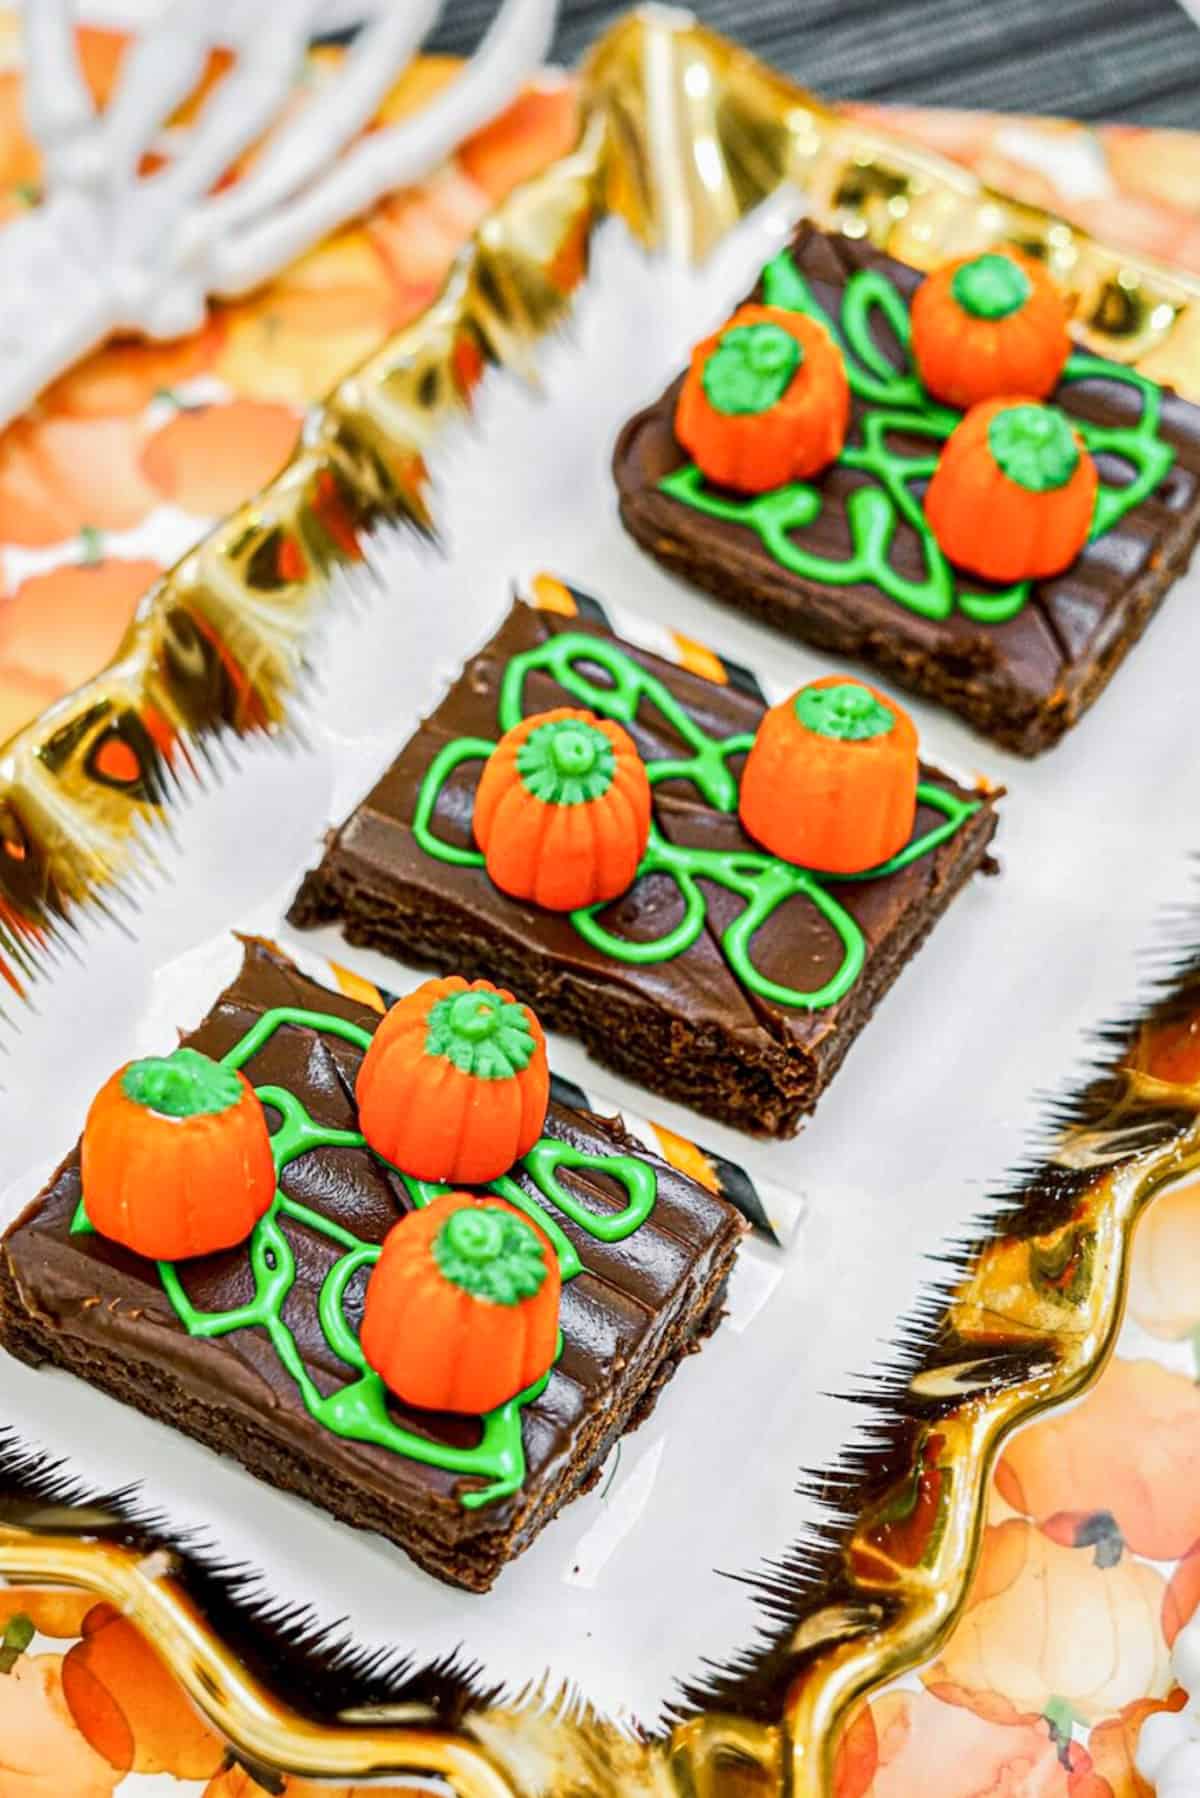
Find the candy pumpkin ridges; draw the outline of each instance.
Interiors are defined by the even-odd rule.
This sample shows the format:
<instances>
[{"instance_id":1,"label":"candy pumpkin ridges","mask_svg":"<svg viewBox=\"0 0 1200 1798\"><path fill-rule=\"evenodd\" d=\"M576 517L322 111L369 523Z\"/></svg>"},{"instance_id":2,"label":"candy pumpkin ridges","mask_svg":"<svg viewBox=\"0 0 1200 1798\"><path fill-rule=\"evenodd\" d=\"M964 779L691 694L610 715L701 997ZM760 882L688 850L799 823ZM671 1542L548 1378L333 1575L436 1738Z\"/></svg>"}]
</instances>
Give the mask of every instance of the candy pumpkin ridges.
<instances>
[{"instance_id":1,"label":"candy pumpkin ridges","mask_svg":"<svg viewBox=\"0 0 1200 1798\"><path fill-rule=\"evenodd\" d=\"M244 1076L191 1049L178 1049L171 1056L132 1062L112 1076L92 1102L85 1125L81 1148L81 1179L86 1217L97 1232L150 1259L174 1261L233 1247L246 1239L275 1199L276 1177L270 1137L262 1105Z\"/></svg>"},{"instance_id":2,"label":"candy pumpkin ridges","mask_svg":"<svg viewBox=\"0 0 1200 1798\"><path fill-rule=\"evenodd\" d=\"M841 354L823 325L802 313L750 303L740 308L720 330L696 346L677 404L674 424L677 438L709 480L740 492L760 493L812 476L836 460L843 446L849 417L849 389Z\"/></svg>"},{"instance_id":3,"label":"candy pumpkin ridges","mask_svg":"<svg viewBox=\"0 0 1200 1798\"><path fill-rule=\"evenodd\" d=\"M549 1074L543 1033L533 1012L487 981L469 982L457 976L428 981L390 1009L378 1026L355 1082L360 1126L372 1150L412 1177L439 1182L484 1184L507 1172L541 1136L549 1099Z\"/></svg>"},{"instance_id":4,"label":"candy pumpkin ridges","mask_svg":"<svg viewBox=\"0 0 1200 1798\"><path fill-rule=\"evenodd\" d=\"M561 1281L557 1260L546 1238L527 1217L503 1200L450 1192L402 1219L388 1235L368 1283L359 1340L367 1362L401 1401L426 1410L484 1414L522 1393L548 1371L556 1355Z\"/></svg>"},{"instance_id":5,"label":"candy pumpkin ridges","mask_svg":"<svg viewBox=\"0 0 1200 1798\"><path fill-rule=\"evenodd\" d=\"M945 444L924 500L926 518L944 554L958 567L998 583L1050 577L1067 569L1087 541L1093 520L1098 481L1096 466L1064 413L1019 395L972 407Z\"/></svg>"},{"instance_id":6,"label":"candy pumpkin ridges","mask_svg":"<svg viewBox=\"0 0 1200 1798\"><path fill-rule=\"evenodd\" d=\"M474 803L473 826L491 880L502 892L550 910L567 911L618 898L633 883L650 835L650 788L645 766L630 736L619 725L585 711L563 708L529 717L505 733L485 765Z\"/></svg>"},{"instance_id":7,"label":"candy pumpkin ridges","mask_svg":"<svg viewBox=\"0 0 1200 1798\"><path fill-rule=\"evenodd\" d=\"M895 702L864 683L833 674L813 682L764 714L742 772L738 815L750 836L781 858L813 870L836 874L861 873L880 865L907 845L915 823L919 767L917 734L910 718Z\"/></svg>"},{"instance_id":8,"label":"candy pumpkin ridges","mask_svg":"<svg viewBox=\"0 0 1200 1798\"><path fill-rule=\"evenodd\" d=\"M911 304L912 349L923 384L935 398L962 408L1015 391L1044 399L1055 388L1070 350L1067 300L1040 264L1007 250L957 259L936 270L921 283Z\"/></svg>"}]
</instances>

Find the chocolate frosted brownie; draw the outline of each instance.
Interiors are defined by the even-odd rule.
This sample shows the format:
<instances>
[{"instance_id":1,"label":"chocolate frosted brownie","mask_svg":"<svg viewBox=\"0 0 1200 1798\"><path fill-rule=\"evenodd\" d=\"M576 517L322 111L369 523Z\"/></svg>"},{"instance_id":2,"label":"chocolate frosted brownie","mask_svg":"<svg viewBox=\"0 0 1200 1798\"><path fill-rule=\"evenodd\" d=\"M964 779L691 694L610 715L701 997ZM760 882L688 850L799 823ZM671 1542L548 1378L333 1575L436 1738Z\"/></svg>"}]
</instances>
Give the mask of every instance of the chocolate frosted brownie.
<instances>
[{"instance_id":1,"label":"chocolate frosted brownie","mask_svg":"<svg viewBox=\"0 0 1200 1798\"><path fill-rule=\"evenodd\" d=\"M396 1222L431 1200L432 1188L404 1178L362 1145L355 1094L363 1047L381 1022L370 1008L311 983L273 949L250 943L241 973L184 1046L243 1069L271 1119L281 1190L248 1245L160 1266L86 1226L78 1147L5 1238L0 1256L0 1341L30 1364L55 1364L239 1461L272 1485L299 1493L340 1520L384 1534L441 1580L483 1591L570 1498L588 1487L616 1439L648 1414L661 1387L719 1320L723 1290L744 1225L729 1203L653 1156L620 1125L551 1101L540 1143L491 1189L526 1209L561 1264L561 1352L544 1381L483 1418L415 1408L383 1391L358 1347L367 1278Z\"/></svg>"},{"instance_id":2,"label":"chocolate frosted brownie","mask_svg":"<svg viewBox=\"0 0 1200 1798\"><path fill-rule=\"evenodd\" d=\"M683 377L624 427L615 449L614 472L625 526L647 551L717 597L825 650L859 658L897 682L944 705L1011 750L1031 756L1053 746L1095 701L1187 563L1200 531L1200 409L1124 366L1075 350L1051 395L1095 462L1100 485L1092 537L1061 574L1002 585L951 568L920 506L942 445L962 414L932 401L916 375L910 343L909 306L922 276L860 241L826 234L805 223L790 246L766 268L752 298L826 322L842 352L850 387L850 424L842 454L823 472L765 493L741 494L706 482L676 437L676 408Z\"/></svg>"},{"instance_id":3,"label":"chocolate frosted brownie","mask_svg":"<svg viewBox=\"0 0 1200 1798\"><path fill-rule=\"evenodd\" d=\"M787 1137L812 1107L873 1010L959 889L985 863L996 820L993 797L924 766L911 842L881 870L847 878L816 874L771 855L745 833L737 814L739 771L767 707L753 677L708 655L701 674L615 637L595 601L547 582L556 611L518 603L370 793L329 841L322 862L305 880L289 915L302 928L337 919L351 941L415 961L489 973L529 997L546 1024L577 1034L596 1058L649 1088L748 1131ZM649 845L630 888L608 905L567 913L511 898L490 880L472 833L482 766L512 721L552 711L566 701L621 720L648 769L654 812Z\"/></svg>"}]
</instances>

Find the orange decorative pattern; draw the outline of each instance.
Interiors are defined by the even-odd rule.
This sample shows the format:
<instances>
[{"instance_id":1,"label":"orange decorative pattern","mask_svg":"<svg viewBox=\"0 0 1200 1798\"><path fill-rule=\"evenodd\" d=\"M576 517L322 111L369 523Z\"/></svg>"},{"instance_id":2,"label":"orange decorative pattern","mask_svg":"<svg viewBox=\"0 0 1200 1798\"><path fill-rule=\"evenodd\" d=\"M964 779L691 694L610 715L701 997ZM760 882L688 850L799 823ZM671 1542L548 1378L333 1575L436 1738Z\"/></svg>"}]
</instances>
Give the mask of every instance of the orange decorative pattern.
<instances>
[{"instance_id":1,"label":"orange decorative pattern","mask_svg":"<svg viewBox=\"0 0 1200 1798\"><path fill-rule=\"evenodd\" d=\"M1185 1695L1171 1684L1169 1656L1176 1637L1200 1606L1200 1180L1193 1177L1162 1190L1143 1214L1134 1237L1126 1324L1105 1372L1076 1407L1047 1415L1012 1438L995 1469L981 1556L962 1618L933 1666L870 1701L844 1735L838 1758L835 1798L900 1798L918 1788L936 1798L1059 1798L1152 1798L1133 1765L1138 1732L1147 1714L1182 1705ZM1143 1029L1125 1064L1151 1080L1193 1085L1200 1074L1200 1009Z\"/></svg>"}]
</instances>

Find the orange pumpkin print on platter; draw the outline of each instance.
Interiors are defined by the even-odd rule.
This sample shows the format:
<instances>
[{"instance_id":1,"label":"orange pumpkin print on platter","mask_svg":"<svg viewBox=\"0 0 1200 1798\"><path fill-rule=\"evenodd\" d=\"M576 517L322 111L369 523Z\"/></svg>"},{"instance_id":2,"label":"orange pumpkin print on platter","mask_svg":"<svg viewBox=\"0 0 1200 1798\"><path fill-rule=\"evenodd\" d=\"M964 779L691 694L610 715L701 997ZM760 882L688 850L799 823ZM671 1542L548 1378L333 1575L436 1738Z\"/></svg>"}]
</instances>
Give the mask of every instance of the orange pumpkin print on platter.
<instances>
[{"instance_id":1,"label":"orange pumpkin print on platter","mask_svg":"<svg viewBox=\"0 0 1200 1798\"><path fill-rule=\"evenodd\" d=\"M738 492L760 493L812 476L836 460L844 444L850 409L849 387L841 354L823 325L800 312L751 303L741 307L719 331L697 344L675 408L675 435L709 480Z\"/></svg>"},{"instance_id":2,"label":"orange pumpkin print on platter","mask_svg":"<svg viewBox=\"0 0 1200 1798\"><path fill-rule=\"evenodd\" d=\"M79 1728L63 1691L64 1658L55 1654L24 1654L0 1681L0 1795L9 1798L110 1798L123 1779L123 1770L114 1767Z\"/></svg>"},{"instance_id":3,"label":"orange pumpkin print on platter","mask_svg":"<svg viewBox=\"0 0 1200 1798\"><path fill-rule=\"evenodd\" d=\"M505 989L453 976L429 981L391 1007L380 1022L358 1072L356 1088L360 1127L374 1152L412 1177L443 1183L480 1185L507 1173L541 1136L549 1100L549 1075L544 1036L535 1014Z\"/></svg>"},{"instance_id":4,"label":"orange pumpkin print on platter","mask_svg":"<svg viewBox=\"0 0 1200 1798\"><path fill-rule=\"evenodd\" d=\"M1000 1495L1017 1511L1045 1526L1058 1515L1107 1514L1132 1553L1168 1563L1185 1554L1200 1537L1200 1388L1193 1379L1148 1360L1114 1358L1094 1387L1076 1406L1044 1418L1018 1433L1006 1449L995 1476ZM1136 1443L1136 1453L1122 1453L1116 1445Z\"/></svg>"},{"instance_id":5,"label":"orange pumpkin print on platter","mask_svg":"<svg viewBox=\"0 0 1200 1798\"><path fill-rule=\"evenodd\" d=\"M1096 1723L1138 1697L1164 1697L1170 1686L1169 1659L1159 1620L1166 1583L1161 1572L1125 1553L1114 1563L1091 1547L1066 1547L1020 1517L987 1528L965 1614L926 1680L936 1692L943 1683L956 1690L960 1701L994 1715L997 1697L1019 1712L1041 1715L1057 1702L1082 1721Z\"/></svg>"},{"instance_id":6,"label":"orange pumpkin print on platter","mask_svg":"<svg viewBox=\"0 0 1200 1798\"><path fill-rule=\"evenodd\" d=\"M504 893L549 910L566 911L616 899L632 885L650 836L650 788L645 766L629 734L619 725L585 711L562 708L531 716L506 732L485 764L474 802L473 827L490 879Z\"/></svg>"},{"instance_id":7,"label":"orange pumpkin print on platter","mask_svg":"<svg viewBox=\"0 0 1200 1798\"><path fill-rule=\"evenodd\" d=\"M1092 524L1099 479L1095 463L1063 412L1019 395L1010 395L973 406L944 445L924 500L925 517L946 557L958 567L998 584L1046 578L1066 570L1086 544Z\"/></svg>"},{"instance_id":8,"label":"orange pumpkin print on platter","mask_svg":"<svg viewBox=\"0 0 1200 1798\"><path fill-rule=\"evenodd\" d=\"M84 1620L82 1638L67 1654L62 1664L62 1689L76 1726L92 1749L121 1774L169 1774L185 1780L208 1779L220 1769L226 1746L210 1727L152 1647L131 1622L107 1604L97 1604Z\"/></svg>"},{"instance_id":9,"label":"orange pumpkin print on platter","mask_svg":"<svg viewBox=\"0 0 1200 1798\"><path fill-rule=\"evenodd\" d=\"M142 456L142 468L164 499L197 516L219 518L232 511L268 484L287 462L297 443L302 419L292 407L237 398L227 403L181 409L149 438Z\"/></svg>"},{"instance_id":10,"label":"orange pumpkin print on platter","mask_svg":"<svg viewBox=\"0 0 1200 1798\"><path fill-rule=\"evenodd\" d=\"M951 261L924 278L911 303L912 348L923 384L935 398L963 410L985 400L1019 392L1041 400L1054 390L1071 348L1068 300L1041 264L1005 248Z\"/></svg>"},{"instance_id":11,"label":"orange pumpkin print on platter","mask_svg":"<svg viewBox=\"0 0 1200 1798\"><path fill-rule=\"evenodd\" d=\"M89 1222L97 1232L150 1259L173 1261L228 1249L246 1240L274 1200L277 1178L264 1108L244 1076L193 1049L180 1048L168 1056L131 1062L112 1076L92 1102L80 1147L83 1198Z\"/></svg>"},{"instance_id":12,"label":"orange pumpkin print on platter","mask_svg":"<svg viewBox=\"0 0 1200 1798\"><path fill-rule=\"evenodd\" d=\"M894 1690L871 1702L847 1736L847 1746L836 1764L831 1798L1008 1798L1114 1798L1103 1784L1091 1784L1090 1757L1080 1745L1064 1746L1043 1716L1015 1714L992 1718L921 1691Z\"/></svg>"},{"instance_id":13,"label":"orange pumpkin print on platter","mask_svg":"<svg viewBox=\"0 0 1200 1798\"><path fill-rule=\"evenodd\" d=\"M445 1194L401 1219L390 1232L368 1282L360 1335L364 1358L400 1400L429 1411L483 1415L527 1390L549 1370L557 1351L561 1278L556 1254L543 1233L517 1208L496 1197L457 1192Z\"/></svg>"}]
</instances>

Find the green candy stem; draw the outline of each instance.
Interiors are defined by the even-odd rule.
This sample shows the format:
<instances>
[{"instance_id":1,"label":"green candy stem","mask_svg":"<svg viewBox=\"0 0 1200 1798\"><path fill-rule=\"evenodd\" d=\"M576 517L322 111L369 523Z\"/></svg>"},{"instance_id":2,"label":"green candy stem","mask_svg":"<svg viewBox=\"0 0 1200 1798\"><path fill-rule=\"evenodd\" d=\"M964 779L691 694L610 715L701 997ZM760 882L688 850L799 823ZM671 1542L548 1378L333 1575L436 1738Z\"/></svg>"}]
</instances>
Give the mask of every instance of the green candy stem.
<instances>
[{"instance_id":1,"label":"green candy stem","mask_svg":"<svg viewBox=\"0 0 1200 1798\"><path fill-rule=\"evenodd\" d=\"M1028 274L1015 262L1004 254L988 253L960 266L951 280L951 293L958 305L972 317L989 321L1001 320L1017 312L1029 299L1032 289Z\"/></svg>"},{"instance_id":2,"label":"green candy stem","mask_svg":"<svg viewBox=\"0 0 1200 1798\"><path fill-rule=\"evenodd\" d=\"M429 1012L425 1048L427 1054L446 1058L461 1072L483 1080L509 1079L526 1069L534 1055L535 1040L525 1007L501 994L474 988L440 999Z\"/></svg>"},{"instance_id":3,"label":"green candy stem","mask_svg":"<svg viewBox=\"0 0 1200 1798\"><path fill-rule=\"evenodd\" d=\"M806 729L820 736L848 741L865 741L889 734L895 725L895 715L861 684L846 682L824 687L807 686L797 694L794 706L796 716Z\"/></svg>"},{"instance_id":4,"label":"green candy stem","mask_svg":"<svg viewBox=\"0 0 1200 1798\"><path fill-rule=\"evenodd\" d=\"M615 770L615 752L607 736L584 719L560 719L547 722L532 731L517 751L516 766L523 784L533 797L547 804L573 806L601 799L611 786Z\"/></svg>"},{"instance_id":5,"label":"green candy stem","mask_svg":"<svg viewBox=\"0 0 1200 1798\"><path fill-rule=\"evenodd\" d=\"M1079 449L1073 433L1065 417L1053 407L1031 404L1005 408L992 418L988 428L989 449L997 465L1007 478L1026 491L1040 493L1058 490L1069 482L1079 465Z\"/></svg>"},{"instance_id":6,"label":"green candy stem","mask_svg":"<svg viewBox=\"0 0 1200 1798\"><path fill-rule=\"evenodd\" d=\"M804 358L801 344L787 330L775 323L736 326L726 331L705 364L701 382L710 405L723 416L754 415L769 411L784 396Z\"/></svg>"},{"instance_id":7,"label":"green candy stem","mask_svg":"<svg viewBox=\"0 0 1200 1798\"><path fill-rule=\"evenodd\" d=\"M431 1251L444 1279L476 1299L511 1307L537 1294L547 1274L542 1243L528 1223L496 1207L470 1207L453 1212L436 1236Z\"/></svg>"},{"instance_id":8,"label":"green candy stem","mask_svg":"<svg viewBox=\"0 0 1200 1798\"><path fill-rule=\"evenodd\" d=\"M195 1049L179 1048L167 1057L142 1059L131 1063L122 1076L122 1090L132 1102L161 1116L182 1121L195 1117L221 1114L239 1104L245 1089L235 1073Z\"/></svg>"}]
</instances>

